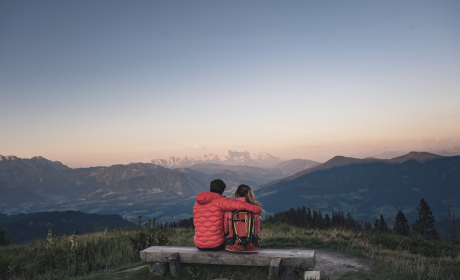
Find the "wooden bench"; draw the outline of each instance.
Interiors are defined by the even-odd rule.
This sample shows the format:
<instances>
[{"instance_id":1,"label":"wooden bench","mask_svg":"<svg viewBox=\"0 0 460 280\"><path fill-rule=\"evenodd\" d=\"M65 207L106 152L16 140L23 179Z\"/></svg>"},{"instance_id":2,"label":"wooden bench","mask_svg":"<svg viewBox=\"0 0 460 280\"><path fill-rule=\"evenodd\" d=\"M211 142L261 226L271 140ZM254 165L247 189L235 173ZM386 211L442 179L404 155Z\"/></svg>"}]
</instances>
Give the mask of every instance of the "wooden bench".
<instances>
[{"instance_id":1,"label":"wooden bench","mask_svg":"<svg viewBox=\"0 0 460 280\"><path fill-rule=\"evenodd\" d=\"M270 277L278 277L279 267L288 267L296 269L305 269L312 268L315 264L316 259L314 250L300 250L278 249L262 249L257 253L237 253L226 251L201 251L194 247L153 246L140 252L140 257L142 261L148 261L153 262L150 266L150 271L157 275L164 275L169 270L173 276L179 277L181 263L194 264L236 265L249 266L262 266L269 267L269 271ZM310 272L304 275L310 279L319 279L318 272Z\"/></svg>"}]
</instances>

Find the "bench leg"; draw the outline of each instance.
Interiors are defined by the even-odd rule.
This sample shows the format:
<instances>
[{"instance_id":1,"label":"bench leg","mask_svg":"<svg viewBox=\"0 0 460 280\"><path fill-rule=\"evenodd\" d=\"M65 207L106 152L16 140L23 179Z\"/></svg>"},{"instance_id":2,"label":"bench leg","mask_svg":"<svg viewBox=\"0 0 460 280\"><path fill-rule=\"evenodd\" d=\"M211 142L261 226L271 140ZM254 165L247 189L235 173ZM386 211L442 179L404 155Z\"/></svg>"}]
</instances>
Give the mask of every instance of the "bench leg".
<instances>
[{"instance_id":1,"label":"bench leg","mask_svg":"<svg viewBox=\"0 0 460 280\"><path fill-rule=\"evenodd\" d=\"M179 253L171 253L169 257L169 263L171 275L175 277L179 277L180 273L181 265L180 260Z\"/></svg>"},{"instance_id":2,"label":"bench leg","mask_svg":"<svg viewBox=\"0 0 460 280\"><path fill-rule=\"evenodd\" d=\"M307 280L319 280L321 276L321 272L319 271L305 271L304 279Z\"/></svg>"},{"instance_id":3,"label":"bench leg","mask_svg":"<svg viewBox=\"0 0 460 280\"><path fill-rule=\"evenodd\" d=\"M152 274L157 275L165 275L169 267L169 264L164 262L155 262L150 265L149 270Z\"/></svg>"},{"instance_id":4,"label":"bench leg","mask_svg":"<svg viewBox=\"0 0 460 280\"><path fill-rule=\"evenodd\" d=\"M269 271L269 278L276 278L278 277L280 264L281 258L275 258L273 259L272 259L270 264Z\"/></svg>"}]
</instances>

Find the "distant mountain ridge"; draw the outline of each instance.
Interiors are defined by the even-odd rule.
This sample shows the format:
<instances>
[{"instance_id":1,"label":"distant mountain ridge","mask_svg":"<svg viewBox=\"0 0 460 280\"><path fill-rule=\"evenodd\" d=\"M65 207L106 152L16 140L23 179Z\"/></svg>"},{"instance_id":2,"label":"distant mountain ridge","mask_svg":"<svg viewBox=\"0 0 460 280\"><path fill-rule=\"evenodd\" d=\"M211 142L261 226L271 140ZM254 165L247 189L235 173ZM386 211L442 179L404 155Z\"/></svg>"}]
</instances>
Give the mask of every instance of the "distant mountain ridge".
<instances>
[{"instance_id":1,"label":"distant mountain ridge","mask_svg":"<svg viewBox=\"0 0 460 280\"><path fill-rule=\"evenodd\" d=\"M405 155L390 159L367 158L363 159L340 156L336 156L322 164L315 167L309 168L287 177L262 185L256 187L256 189L261 189L266 187L272 185L282 182L291 181L307 174L313 173L318 171L322 171L346 166L364 164L376 163L399 164L403 163L407 161L415 161L421 163L432 160L442 158L444 157L438 155L426 152L411 152Z\"/></svg>"},{"instance_id":2,"label":"distant mountain ridge","mask_svg":"<svg viewBox=\"0 0 460 280\"><path fill-rule=\"evenodd\" d=\"M0 181L8 181L17 184L21 184L25 182L42 182L45 173L52 177L58 176L59 171L69 170L70 168L58 161L50 161L40 156L29 159L24 159L13 156L4 156L0 155Z\"/></svg>"},{"instance_id":3,"label":"distant mountain ridge","mask_svg":"<svg viewBox=\"0 0 460 280\"><path fill-rule=\"evenodd\" d=\"M223 151L194 157L176 157L172 156L167 159L157 159L151 160L151 163L162 166L170 168L187 167L197 164L202 163L216 163L232 165L244 165L262 167L267 167L269 168L278 163L282 161L282 160L274 156L264 152L256 153L251 153L246 151L242 152L232 151L227 149Z\"/></svg>"},{"instance_id":4,"label":"distant mountain ridge","mask_svg":"<svg viewBox=\"0 0 460 280\"><path fill-rule=\"evenodd\" d=\"M47 205L57 205L58 209L64 210L69 209L79 209L92 212L100 212L106 208L115 209L124 205L128 206L143 202L192 197L209 188L205 183L188 174L149 163L135 163L124 165L119 164L107 167L80 168L72 169L58 162L50 161L42 157L35 157L31 159L22 159L12 156L0 156L0 210L9 213L17 213L21 208L28 209L27 211L54 208ZM97 201L104 201L103 207L98 206ZM78 206L83 204L84 208ZM193 175L198 172L193 171Z\"/></svg>"},{"instance_id":5,"label":"distant mountain ridge","mask_svg":"<svg viewBox=\"0 0 460 280\"><path fill-rule=\"evenodd\" d=\"M460 156L446 157L424 152L411 152L405 155L388 160L372 158L360 159L337 156L318 166L304 170L293 175L256 187L255 194L265 210L273 213L286 210L292 207L302 206L319 209L323 212L339 211L350 212L353 217L358 217L366 221L371 221L381 214L386 218L393 218L398 209L402 209L408 218L414 220L416 211L416 207L421 198L425 198L429 203L437 219L445 219L447 211L446 201L450 190L451 209L457 213L460 209L460 175Z\"/></svg>"},{"instance_id":6,"label":"distant mountain ridge","mask_svg":"<svg viewBox=\"0 0 460 280\"><path fill-rule=\"evenodd\" d=\"M285 174L291 175L306 169L310 168L315 167L321 164L321 163L315 161L303 159L291 159L293 160L289 160L281 162L273 166L274 169L278 169L282 170Z\"/></svg>"},{"instance_id":7,"label":"distant mountain ridge","mask_svg":"<svg viewBox=\"0 0 460 280\"><path fill-rule=\"evenodd\" d=\"M359 158L369 158L369 157L381 159L390 159L404 155L405 155L410 152L408 151L401 150L397 151L390 151L370 152L370 151L353 155L352 157ZM424 151L429 153L438 155L443 156L455 156L460 155L460 146L454 146L456 147L451 147L442 149L438 149L434 148L426 149Z\"/></svg>"},{"instance_id":8,"label":"distant mountain ridge","mask_svg":"<svg viewBox=\"0 0 460 280\"><path fill-rule=\"evenodd\" d=\"M189 204L192 198L202 191L209 191L209 183L214 177L222 179L227 182L227 192L232 193L239 184L245 183L253 186L265 183L285 176L281 170L243 165L237 165L202 163L192 166L198 170L184 167L173 169L151 163L132 163L124 165L118 164L106 167L102 166L86 168L69 168L61 163L48 160L42 157L35 157L31 159L22 159L14 156L2 157L0 163L0 212L11 214L24 212L28 213L33 212L52 210L78 210L90 213L118 213L128 218L139 215L139 211L157 213L163 213L164 205L172 205L179 203ZM168 213L176 213L170 206ZM260 159L256 156L251 157L255 160ZM200 172L204 168L208 173Z\"/></svg>"},{"instance_id":9,"label":"distant mountain ridge","mask_svg":"<svg viewBox=\"0 0 460 280\"><path fill-rule=\"evenodd\" d=\"M410 219L414 215L417 203L423 198L427 199L436 216L444 219L446 190L450 187L452 211L460 212L460 192L460 157L446 157L424 152L412 152L392 159L367 158L363 159L337 156L322 164L304 169L290 176L285 177L290 171L284 168L304 168L308 160L290 160L278 163L279 169L244 165L215 163L200 163L185 167L180 167L173 170L166 167L150 163L135 163L105 167L77 168L73 169L51 164L49 160L38 157L28 160L15 157L1 157L0 166L0 212L12 214L60 210L77 210L89 213L117 213L128 219L134 220L141 213L147 217L156 217L167 221L189 218L195 201L194 196L200 192L209 190L209 181L215 178L223 179L227 186L225 195L231 196L239 184L249 184L254 191L257 200L261 202L268 214L286 210L292 207L301 206L319 209L324 213L335 211L349 211L354 217L371 220L377 215L384 214L385 218L390 218L400 208Z\"/></svg>"}]
</instances>

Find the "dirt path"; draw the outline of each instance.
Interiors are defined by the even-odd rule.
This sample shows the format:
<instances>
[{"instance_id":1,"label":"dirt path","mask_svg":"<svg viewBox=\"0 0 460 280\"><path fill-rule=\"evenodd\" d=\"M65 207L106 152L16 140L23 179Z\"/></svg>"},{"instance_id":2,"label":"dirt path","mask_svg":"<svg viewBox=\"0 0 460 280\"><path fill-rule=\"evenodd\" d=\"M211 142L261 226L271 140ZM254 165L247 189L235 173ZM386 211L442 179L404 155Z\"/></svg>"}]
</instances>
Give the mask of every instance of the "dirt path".
<instances>
[{"instance_id":1,"label":"dirt path","mask_svg":"<svg viewBox=\"0 0 460 280\"><path fill-rule=\"evenodd\" d=\"M321 271L328 275L333 279L338 279L342 278L344 274L350 271L360 271L358 270L370 271L376 267L376 263L374 261L339 252L326 250L316 249L316 266L314 270Z\"/></svg>"},{"instance_id":2,"label":"dirt path","mask_svg":"<svg viewBox=\"0 0 460 280\"><path fill-rule=\"evenodd\" d=\"M150 265L143 265L141 266L129 269L123 270L116 273L122 273L127 272L136 271L144 267L148 266Z\"/></svg>"}]
</instances>

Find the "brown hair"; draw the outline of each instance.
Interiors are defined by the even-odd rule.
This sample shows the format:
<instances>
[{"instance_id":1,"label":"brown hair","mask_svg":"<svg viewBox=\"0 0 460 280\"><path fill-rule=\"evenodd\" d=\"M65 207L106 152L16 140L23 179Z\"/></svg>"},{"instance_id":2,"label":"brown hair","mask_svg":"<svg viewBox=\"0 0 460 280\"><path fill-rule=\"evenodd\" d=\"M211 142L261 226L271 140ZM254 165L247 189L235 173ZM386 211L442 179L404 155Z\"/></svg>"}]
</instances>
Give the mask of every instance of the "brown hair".
<instances>
[{"instance_id":1,"label":"brown hair","mask_svg":"<svg viewBox=\"0 0 460 280\"><path fill-rule=\"evenodd\" d=\"M252 191L250 187L244 184L241 184L237 189L235 193L235 198L238 197L244 197L246 198L246 202L256 205L260 206L260 204L257 200L256 202L254 194Z\"/></svg>"}]
</instances>

